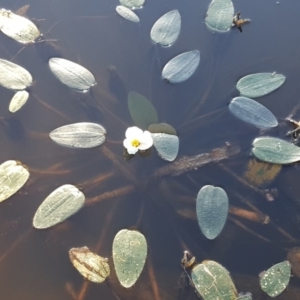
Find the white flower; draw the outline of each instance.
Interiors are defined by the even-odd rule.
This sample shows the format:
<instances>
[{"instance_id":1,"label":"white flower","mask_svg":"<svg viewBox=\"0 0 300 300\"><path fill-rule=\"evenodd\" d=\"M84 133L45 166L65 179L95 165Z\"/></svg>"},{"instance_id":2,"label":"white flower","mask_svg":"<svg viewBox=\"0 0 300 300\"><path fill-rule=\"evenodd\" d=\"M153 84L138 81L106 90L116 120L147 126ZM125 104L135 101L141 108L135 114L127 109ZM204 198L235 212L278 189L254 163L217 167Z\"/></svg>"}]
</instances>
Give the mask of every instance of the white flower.
<instances>
[{"instance_id":1,"label":"white flower","mask_svg":"<svg viewBox=\"0 0 300 300\"><path fill-rule=\"evenodd\" d=\"M130 127L126 130L125 134L126 138L123 142L123 144L129 154L134 154L139 150L145 150L149 148L153 145L153 140L150 132L148 131L143 131L139 128L135 126L134 127Z\"/></svg>"}]
</instances>

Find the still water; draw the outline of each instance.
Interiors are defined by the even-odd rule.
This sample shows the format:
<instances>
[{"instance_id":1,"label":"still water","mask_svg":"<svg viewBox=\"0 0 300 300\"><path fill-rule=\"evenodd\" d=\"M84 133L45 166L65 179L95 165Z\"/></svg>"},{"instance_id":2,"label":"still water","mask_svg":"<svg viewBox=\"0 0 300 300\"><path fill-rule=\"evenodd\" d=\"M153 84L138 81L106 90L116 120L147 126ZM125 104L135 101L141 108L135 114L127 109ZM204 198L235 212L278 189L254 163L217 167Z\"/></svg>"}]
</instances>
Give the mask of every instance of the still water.
<instances>
[{"instance_id":1,"label":"still water","mask_svg":"<svg viewBox=\"0 0 300 300\"><path fill-rule=\"evenodd\" d=\"M27 46L12 60L30 71L34 79L29 101L20 111L13 115L8 113L8 104L14 92L0 88L1 100L1 162L10 159L17 159L27 166L31 174L30 181L15 195L0 205L0 281L1 299L9 300L122 299L198 299L192 288L183 291L178 284L182 271L180 263L184 250L189 250L200 262L206 259L216 260L229 270L239 292L251 292L254 299L270 299L259 287L258 273L286 259L288 250L299 245L300 233L299 169L297 165L284 166L275 180L266 185L253 187L245 183L244 173L250 160L251 143L255 137L265 134L283 138L290 128L284 120L298 103L300 55L298 15L300 4L297 0L234 1L235 11L242 11L242 17L251 19L241 34L236 28L225 34L213 34L207 30L204 20L209 0L147 0L144 8L136 11L140 18L140 23L131 23L114 13L118 0L63 0L27 1L1 0L1 7L15 11L27 4L31 5L25 15L35 22L45 37L56 41ZM153 148L151 157L143 159L137 156L128 162L122 156L124 135L126 128L133 125L127 106L128 91L137 91L150 99L158 112L160 122L167 122L177 130L180 140L179 158L209 152L228 143L239 146L239 154L228 159L184 172L179 177L170 172L164 177L155 176L158 169L171 164L158 158ZM261 98L260 102L272 111L281 124L275 129L263 132L235 118L228 110L229 101L239 93L234 88L238 79L250 73L276 71L287 76L286 82L279 90ZM220 237L210 242L201 233L195 218L195 198L200 188L207 184L223 187L228 194L230 205L249 210L259 209L262 213L270 216L271 222L265 226L231 214ZM145 235L148 245L148 255L144 271L134 287L128 290L121 288L113 271L111 244L116 233L122 228L136 228ZM61 185L69 183L80 187L88 199L102 195L102 201L87 207L63 223L47 230L35 230L31 224L36 209L49 193ZM104 145L93 149L72 149L59 146L48 138L49 132L60 126L81 121L97 122L107 129L107 140ZM68 255L69 248L86 246L103 257L109 258L112 274L108 284L87 284L70 263ZM90 93L77 93L62 85L50 72L47 60L52 57L62 57L83 65L95 75L97 83ZM189 80L176 86L161 80L161 68L174 56L189 50L199 50L201 54L200 66ZM149 32L154 23L162 14L178 8L182 19L182 28L178 41L172 46L165 49L151 43ZM0 57L10 61L23 46L1 33L0 38ZM293 276L287 289L278 299L300 300L300 279ZM265 189L275 189L273 201L266 201ZM300 111L296 109L294 118L300 119Z\"/></svg>"}]
</instances>

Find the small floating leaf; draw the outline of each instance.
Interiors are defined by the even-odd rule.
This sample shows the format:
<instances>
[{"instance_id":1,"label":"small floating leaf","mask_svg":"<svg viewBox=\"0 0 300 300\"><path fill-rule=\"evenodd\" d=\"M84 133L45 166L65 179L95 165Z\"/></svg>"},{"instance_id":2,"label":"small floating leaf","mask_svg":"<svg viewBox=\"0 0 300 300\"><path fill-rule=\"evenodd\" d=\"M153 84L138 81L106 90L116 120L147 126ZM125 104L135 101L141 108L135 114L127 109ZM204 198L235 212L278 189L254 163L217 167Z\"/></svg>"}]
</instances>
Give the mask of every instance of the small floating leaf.
<instances>
[{"instance_id":1,"label":"small floating leaf","mask_svg":"<svg viewBox=\"0 0 300 300\"><path fill-rule=\"evenodd\" d=\"M39 207L35 214L33 221L33 226L38 229L43 229L48 228L62 222L82 208L84 204L85 198L84 194L76 187L67 183L66 185L61 186L52 192L42 203Z\"/></svg>"},{"instance_id":2,"label":"small floating leaf","mask_svg":"<svg viewBox=\"0 0 300 300\"><path fill-rule=\"evenodd\" d=\"M128 107L131 117L133 121L136 126L142 129L147 129L149 125L153 124L158 122L158 116L156 111L154 107L150 101L147 98L140 94L134 91L130 91L128 95Z\"/></svg>"},{"instance_id":3,"label":"small floating leaf","mask_svg":"<svg viewBox=\"0 0 300 300\"><path fill-rule=\"evenodd\" d=\"M81 123L76 123L63 126L58 128L54 130L50 133L50 138L60 145L71 147L80 148L89 148L96 147L104 143L105 139L106 132L105 128L98 124L92 123L83 122Z\"/></svg>"},{"instance_id":4,"label":"small floating leaf","mask_svg":"<svg viewBox=\"0 0 300 300\"><path fill-rule=\"evenodd\" d=\"M219 235L223 228L227 219L229 206L227 194L222 188L209 185L205 185L207 186L202 187L197 196L196 203L196 208L198 223L201 230L204 235L209 239L215 239Z\"/></svg>"},{"instance_id":5,"label":"small floating leaf","mask_svg":"<svg viewBox=\"0 0 300 300\"><path fill-rule=\"evenodd\" d=\"M289 250L287 257L288 261L290 262L293 273L294 274L298 277L300 278L300 247L293 247L293 248Z\"/></svg>"},{"instance_id":6,"label":"small floating leaf","mask_svg":"<svg viewBox=\"0 0 300 300\"><path fill-rule=\"evenodd\" d=\"M11 100L10 104L9 105L9 111L13 113L14 113L20 109L27 101L29 96L29 94L28 92L23 90L24 91L19 91L15 93L15 94Z\"/></svg>"},{"instance_id":7,"label":"small floating leaf","mask_svg":"<svg viewBox=\"0 0 300 300\"><path fill-rule=\"evenodd\" d=\"M13 90L22 90L26 88L27 87L31 86L32 82L32 78L30 74L27 70L20 66L9 61L2 59L0 59L0 85L1 85L6 88Z\"/></svg>"},{"instance_id":8,"label":"small floating leaf","mask_svg":"<svg viewBox=\"0 0 300 300\"><path fill-rule=\"evenodd\" d=\"M153 26L150 33L151 38L154 43L157 43L162 45L163 46L168 46L173 44L177 39L179 35L181 27L181 17L178 11L179 10L173 10L169 12L160 17Z\"/></svg>"},{"instance_id":9,"label":"small floating leaf","mask_svg":"<svg viewBox=\"0 0 300 300\"><path fill-rule=\"evenodd\" d=\"M166 123L161 123L157 124L152 124L148 127L148 131L152 133L163 133L171 135L177 135L177 133L175 129L170 125Z\"/></svg>"},{"instance_id":10,"label":"small floating leaf","mask_svg":"<svg viewBox=\"0 0 300 300\"><path fill-rule=\"evenodd\" d=\"M265 129L275 127L279 124L275 116L265 107L261 104L251 99L244 97L235 97L231 102L229 106L230 111L238 118L248 123L252 124L261 129Z\"/></svg>"},{"instance_id":11,"label":"small floating leaf","mask_svg":"<svg viewBox=\"0 0 300 300\"><path fill-rule=\"evenodd\" d=\"M236 300L237 296L237 292L233 282L230 276L228 271L221 265L216 262L207 260L197 265L193 268L191 273L191 277L196 289L204 300L213 300L217 299L224 300Z\"/></svg>"},{"instance_id":12,"label":"small floating leaf","mask_svg":"<svg viewBox=\"0 0 300 300\"><path fill-rule=\"evenodd\" d=\"M286 288L289 282L291 274L291 266L289 262L288 261L284 261L273 266L271 268L264 272L260 279L260 285L263 291L267 293L270 297L275 297L281 294Z\"/></svg>"},{"instance_id":13,"label":"small floating leaf","mask_svg":"<svg viewBox=\"0 0 300 300\"><path fill-rule=\"evenodd\" d=\"M79 248L73 248L69 250L69 256L73 266L77 269L80 274L90 281L97 283L103 282L110 274L110 269L107 258L104 258L90 251L87 246Z\"/></svg>"},{"instance_id":14,"label":"small floating leaf","mask_svg":"<svg viewBox=\"0 0 300 300\"><path fill-rule=\"evenodd\" d=\"M133 22L139 22L140 20L138 16L132 11L128 8L124 6L117 6L116 8L116 12L121 16L126 19Z\"/></svg>"},{"instance_id":15,"label":"small floating leaf","mask_svg":"<svg viewBox=\"0 0 300 300\"><path fill-rule=\"evenodd\" d=\"M136 282L142 271L145 263L147 252L147 244L144 235L137 231L133 230L127 230L123 229L117 233L114 239L113 244L113 259L116 273L119 280L122 286L126 288L130 288Z\"/></svg>"},{"instance_id":16,"label":"small floating leaf","mask_svg":"<svg viewBox=\"0 0 300 300\"><path fill-rule=\"evenodd\" d=\"M214 30L212 31L224 32L228 31L232 26L233 19L234 13L234 9L233 4L231 0L213 0L210 5L208 9L206 19L205 17L205 22L209 29Z\"/></svg>"},{"instance_id":17,"label":"small floating leaf","mask_svg":"<svg viewBox=\"0 0 300 300\"><path fill-rule=\"evenodd\" d=\"M34 23L28 19L22 16L16 14L10 11L4 9L0 9L1 27L1 31L6 35L20 43L25 44L34 43L37 38L41 36L40 32Z\"/></svg>"},{"instance_id":18,"label":"small floating leaf","mask_svg":"<svg viewBox=\"0 0 300 300\"><path fill-rule=\"evenodd\" d=\"M51 58L49 61L49 66L54 75L64 84L68 86L69 88L80 91L87 91L88 89L96 84L95 78L91 72L82 66L78 64L68 60L60 58Z\"/></svg>"},{"instance_id":19,"label":"small floating leaf","mask_svg":"<svg viewBox=\"0 0 300 300\"><path fill-rule=\"evenodd\" d=\"M277 164L288 164L293 163L300 160L300 148L290 143L280 139L271 137L261 137L255 139L253 143L253 147L252 152L257 158L263 161L272 163Z\"/></svg>"},{"instance_id":20,"label":"small floating leaf","mask_svg":"<svg viewBox=\"0 0 300 300\"><path fill-rule=\"evenodd\" d=\"M143 5L145 1L146 0L120 0L121 5L122 5L129 8L133 9L137 8L141 8Z\"/></svg>"},{"instance_id":21,"label":"small floating leaf","mask_svg":"<svg viewBox=\"0 0 300 300\"><path fill-rule=\"evenodd\" d=\"M180 83L190 78L193 74L197 68L200 62L200 52L197 50L192 50L194 51L189 51L181 54L175 57L168 62L165 66L162 71L162 77L166 80L172 83Z\"/></svg>"},{"instance_id":22,"label":"small floating leaf","mask_svg":"<svg viewBox=\"0 0 300 300\"><path fill-rule=\"evenodd\" d=\"M242 78L238 81L236 86L239 91L241 95L252 98L260 97L270 93L279 88L285 81L286 77L282 74L266 73L258 73L254 74L250 74Z\"/></svg>"},{"instance_id":23,"label":"small floating leaf","mask_svg":"<svg viewBox=\"0 0 300 300\"><path fill-rule=\"evenodd\" d=\"M27 169L20 164L19 162L12 160L8 160L0 165L0 202L4 201L5 200L17 192L27 181L29 177L29 173Z\"/></svg>"},{"instance_id":24,"label":"small floating leaf","mask_svg":"<svg viewBox=\"0 0 300 300\"><path fill-rule=\"evenodd\" d=\"M178 154L179 148L179 139L176 135L172 135L163 133L152 133L151 135L153 139L153 144L161 158L168 161L174 161Z\"/></svg>"},{"instance_id":25,"label":"small floating leaf","mask_svg":"<svg viewBox=\"0 0 300 300\"><path fill-rule=\"evenodd\" d=\"M242 295L236 298L236 300L252 300L252 295L247 293L248 294Z\"/></svg>"}]
</instances>

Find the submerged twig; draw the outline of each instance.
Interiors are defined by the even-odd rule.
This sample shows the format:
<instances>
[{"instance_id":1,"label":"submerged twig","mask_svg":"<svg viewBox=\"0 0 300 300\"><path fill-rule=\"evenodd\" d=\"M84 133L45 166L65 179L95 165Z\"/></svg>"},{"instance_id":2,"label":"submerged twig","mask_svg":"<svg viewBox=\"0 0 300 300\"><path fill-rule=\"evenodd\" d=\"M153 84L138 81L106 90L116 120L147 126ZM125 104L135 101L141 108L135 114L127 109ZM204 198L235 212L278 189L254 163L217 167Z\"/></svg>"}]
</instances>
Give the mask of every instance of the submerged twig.
<instances>
[{"instance_id":1,"label":"submerged twig","mask_svg":"<svg viewBox=\"0 0 300 300\"><path fill-rule=\"evenodd\" d=\"M160 293L159 295L159 290L155 275L152 264L150 260L148 260L148 265L147 263L148 269L148 274L150 281L154 297L152 298L155 300L161 300Z\"/></svg>"}]
</instances>

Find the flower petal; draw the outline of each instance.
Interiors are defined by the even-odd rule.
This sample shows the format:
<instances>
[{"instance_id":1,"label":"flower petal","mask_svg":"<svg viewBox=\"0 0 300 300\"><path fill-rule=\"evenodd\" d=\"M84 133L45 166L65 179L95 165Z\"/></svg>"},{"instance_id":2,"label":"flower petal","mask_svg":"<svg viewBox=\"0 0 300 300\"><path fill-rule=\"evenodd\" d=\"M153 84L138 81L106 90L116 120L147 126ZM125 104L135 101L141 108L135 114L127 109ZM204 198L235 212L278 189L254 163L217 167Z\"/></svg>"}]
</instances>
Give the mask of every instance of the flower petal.
<instances>
[{"instance_id":1,"label":"flower petal","mask_svg":"<svg viewBox=\"0 0 300 300\"><path fill-rule=\"evenodd\" d=\"M139 128L135 126L127 128L126 132L125 133L126 138L129 139L138 139L138 141L143 134L143 131Z\"/></svg>"},{"instance_id":2,"label":"flower petal","mask_svg":"<svg viewBox=\"0 0 300 300\"><path fill-rule=\"evenodd\" d=\"M140 140L139 150L145 150L150 148L153 144L153 139L150 132L148 131L144 131L142 138Z\"/></svg>"},{"instance_id":3,"label":"flower petal","mask_svg":"<svg viewBox=\"0 0 300 300\"><path fill-rule=\"evenodd\" d=\"M130 154L135 154L138 150L138 148L133 146L132 147L131 140L128 139L124 139L123 144L123 145L126 149L129 155Z\"/></svg>"}]
</instances>

